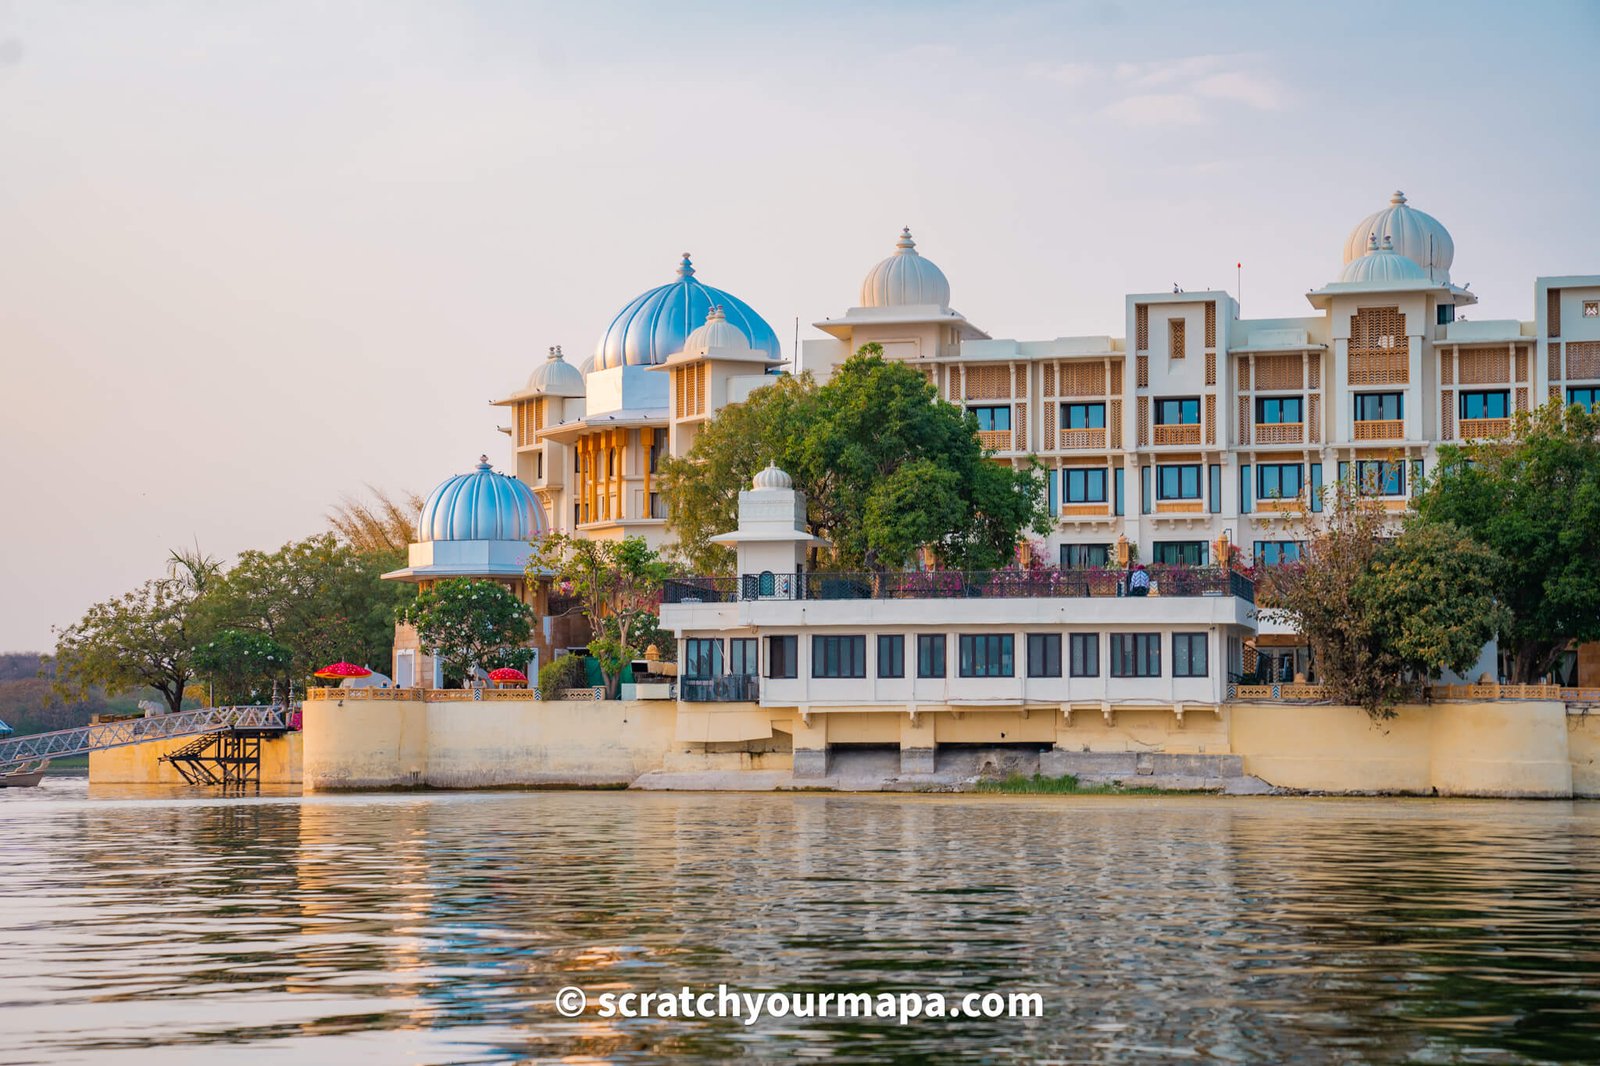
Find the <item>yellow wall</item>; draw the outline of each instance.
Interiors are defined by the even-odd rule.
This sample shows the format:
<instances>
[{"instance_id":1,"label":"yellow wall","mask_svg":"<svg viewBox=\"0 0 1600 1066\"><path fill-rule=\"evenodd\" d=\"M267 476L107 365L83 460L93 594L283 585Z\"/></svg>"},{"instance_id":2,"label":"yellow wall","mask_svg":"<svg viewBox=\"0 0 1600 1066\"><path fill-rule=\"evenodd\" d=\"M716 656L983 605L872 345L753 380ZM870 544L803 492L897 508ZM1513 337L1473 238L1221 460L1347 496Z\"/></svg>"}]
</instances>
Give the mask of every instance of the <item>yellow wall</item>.
<instances>
[{"instance_id":1,"label":"yellow wall","mask_svg":"<svg viewBox=\"0 0 1600 1066\"><path fill-rule=\"evenodd\" d=\"M1571 768L1574 795L1600 798L1600 713L1567 716L1567 739Z\"/></svg>"},{"instance_id":2,"label":"yellow wall","mask_svg":"<svg viewBox=\"0 0 1600 1066\"><path fill-rule=\"evenodd\" d=\"M195 736L153 741L89 753L89 775L94 784L139 784L186 785L185 781L171 764L160 761L161 757L192 742ZM275 738L263 738L261 745L261 784L266 785L300 785L303 762L303 734L295 732Z\"/></svg>"},{"instance_id":3,"label":"yellow wall","mask_svg":"<svg viewBox=\"0 0 1600 1066\"><path fill-rule=\"evenodd\" d=\"M1190 706L1180 723L1170 707L1129 708L1114 707L1110 722L1099 709L1078 709L1073 711L1069 724L1063 716L1054 741L1058 748L1075 752L1154 752L1192 754L1225 754L1231 752L1228 729L1228 709L1224 707L1221 717L1209 707Z\"/></svg>"}]
</instances>

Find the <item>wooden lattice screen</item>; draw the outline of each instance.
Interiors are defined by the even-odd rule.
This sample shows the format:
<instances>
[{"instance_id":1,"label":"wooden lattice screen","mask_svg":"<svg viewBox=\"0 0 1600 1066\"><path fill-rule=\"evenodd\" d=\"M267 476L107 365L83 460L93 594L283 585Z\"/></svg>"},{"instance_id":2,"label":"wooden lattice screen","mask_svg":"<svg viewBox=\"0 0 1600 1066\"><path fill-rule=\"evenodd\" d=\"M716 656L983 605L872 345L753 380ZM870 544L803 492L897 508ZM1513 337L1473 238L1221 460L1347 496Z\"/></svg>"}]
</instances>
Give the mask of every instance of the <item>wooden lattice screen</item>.
<instances>
[{"instance_id":1,"label":"wooden lattice screen","mask_svg":"<svg viewBox=\"0 0 1600 1066\"><path fill-rule=\"evenodd\" d=\"M1019 451L1028 451L1027 417L1029 408L1024 404L1019 404L1014 407L1014 417L1013 415L1015 449ZM1019 378L1019 388L1021 383Z\"/></svg>"},{"instance_id":2,"label":"wooden lattice screen","mask_svg":"<svg viewBox=\"0 0 1600 1066\"><path fill-rule=\"evenodd\" d=\"M1297 390L1303 387L1303 359L1298 355L1271 355L1256 357L1255 376L1255 388L1262 391L1277 390Z\"/></svg>"},{"instance_id":3,"label":"wooden lattice screen","mask_svg":"<svg viewBox=\"0 0 1600 1066\"><path fill-rule=\"evenodd\" d=\"M1011 397L1011 375L1009 366L976 366L965 368L965 384L964 395L966 399L1003 399Z\"/></svg>"},{"instance_id":4,"label":"wooden lattice screen","mask_svg":"<svg viewBox=\"0 0 1600 1066\"><path fill-rule=\"evenodd\" d=\"M1239 444L1248 445L1251 439L1251 433L1253 418L1249 396L1238 396L1238 424Z\"/></svg>"},{"instance_id":5,"label":"wooden lattice screen","mask_svg":"<svg viewBox=\"0 0 1600 1066\"><path fill-rule=\"evenodd\" d=\"M1251 388L1251 357L1241 355L1238 360L1238 388L1245 392Z\"/></svg>"},{"instance_id":6,"label":"wooden lattice screen","mask_svg":"<svg viewBox=\"0 0 1600 1066\"><path fill-rule=\"evenodd\" d=\"M1440 378L1441 384L1448 385L1453 384L1453 377L1454 357L1452 351L1440 351L1439 355L1440 361Z\"/></svg>"},{"instance_id":7,"label":"wooden lattice screen","mask_svg":"<svg viewBox=\"0 0 1600 1066\"><path fill-rule=\"evenodd\" d=\"M1455 409L1454 390L1446 389L1441 391L1440 407L1441 425L1441 439L1450 440L1455 436L1454 422L1455 416Z\"/></svg>"},{"instance_id":8,"label":"wooden lattice screen","mask_svg":"<svg viewBox=\"0 0 1600 1066\"><path fill-rule=\"evenodd\" d=\"M1099 396L1106 394L1105 365L1099 362L1091 363L1064 363L1061 368L1061 396Z\"/></svg>"},{"instance_id":9,"label":"wooden lattice screen","mask_svg":"<svg viewBox=\"0 0 1600 1066\"><path fill-rule=\"evenodd\" d=\"M1600 341L1587 341L1583 342L1566 342L1566 380L1572 381L1600 378Z\"/></svg>"},{"instance_id":10,"label":"wooden lattice screen","mask_svg":"<svg viewBox=\"0 0 1600 1066\"><path fill-rule=\"evenodd\" d=\"M1515 375L1513 380L1524 382L1529 380L1528 370L1529 352L1527 348L1518 345L1516 349L1515 362Z\"/></svg>"},{"instance_id":11,"label":"wooden lattice screen","mask_svg":"<svg viewBox=\"0 0 1600 1066\"><path fill-rule=\"evenodd\" d=\"M1213 446L1216 442L1216 431L1215 427L1216 417L1216 395L1208 392L1204 397L1206 443Z\"/></svg>"},{"instance_id":12,"label":"wooden lattice screen","mask_svg":"<svg viewBox=\"0 0 1600 1066\"><path fill-rule=\"evenodd\" d=\"M1186 321L1182 318L1173 318L1168 321L1169 333L1169 357L1174 359L1186 357Z\"/></svg>"},{"instance_id":13,"label":"wooden lattice screen","mask_svg":"<svg viewBox=\"0 0 1600 1066\"><path fill-rule=\"evenodd\" d=\"M1557 381L1562 379L1561 366L1561 346L1559 341L1549 341L1548 346L1548 377L1550 381Z\"/></svg>"},{"instance_id":14,"label":"wooden lattice screen","mask_svg":"<svg viewBox=\"0 0 1600 1066\"><path fill-rule=\"evenodd\" d=\"M1029 377L1029 364L1021 364L1020 366L1014 365L1014 395L1019 398L1024 398L1028 397Z\"/></svg>"},{"instance_id":15,"label":"wooden lattice screen","mask_svg":"<svg viewBox=\"0 0 1600 1066\"><path fill-rule=\"evenodd\" d=\"M1045 362L1042 367L1042 396L1049 396L1059 395L1056 384L1057 366L1054 362Z\"/></svg>"},{"instance_id":16,"label":"wooden lattice screen","mask_svg":"<svg viewBox=\"0 0 1600 1066\"><path fill-rule=\"evenodd\" d=\"M1321 433L1322 424L1320 408L1320 393L1313 393L1309 396L1308 409L1308 423L1309 441L1313 443L1320 443Z\"/></svg>"},{"instance_id":17,"label":"wooden lattice screen","mask_svg":"<svg viewBox=\"0 0 1600 1066\"><path fill-rule=\"evenodd\" d=\"M1147 305L1136 305L1135 313L1136 317L1136 351L1148 351L1148 338L1149 310Z\"/></svg>"},{"instance_id":18,"label":"wooden lattice screen","mask_svg":"<svg viewBox=\"0 0 1600 1066\"><path fill-rule=\"evenodd\" d=\"M1469 349L1461 352L1459 358L1459 384L1497 384L1510 382L1510 355L1505 349Z\"/></svg>"},{"instance_id":19,"label":"wooden lattice screen","mask_svg":"<svg viewBox=\"0 0 1600 1066\"><path fill-rule=\"evenodd\" d=\"M1148 417L1149 399L1145 396L1137 396L1136 401L1137 433L1137 444L1142 447L1147 445L1149 440L1149 422Z\"/></svg>"},{"instance_id":20,"label":"wooden lattice screen","mask_svg":"<svg viewBox=\"0 0 1600 1066\"><path fill-rule=\"evenodd\" d=\"M1529 390L1525 387L1520 387L1516 389L1516 410L1519 412L1526 412L1529 408Z\"/></svg>"},{"instance_id":21,"label":"wooden lattice screen","mask_svg":"<svg viewBox=\"0 0 1600 1066\"><path fill-rule=\"evenodd\" d=\"M1409 382L1409 343L1406 333L1406 317L1397 307L1359 309L1352 318L1349 345L1349 385L1372 385L1405 384Z\"/></svg>"},{"instance_id":22,"label":"wooden lattice screen","mask_svg":"<svg viewBox=\"0 0 1600 1066\"><path fill-rule=\"evenodd\" d=\"M1216 386L1216 369L1217 357L1215 351L1207 351L1205 355L1205 384L1208 386Z\"/></svg>"},{"instance_id":23,"label":"wooden lattice screen","mask_svg":"<svg viewBox=\"0 0 1600 1066\"><path fill-rule=\"evenodd\" d=\"M1045 402L1042 406L1041 414L1042 436L1042 443L1043 449L1048 451L1057 449L1059 445L1057 437L1057 421L1058 405L1053 402Z\"/></svg>"},{"instance_id":24,"label":"wooden lattice screen","mask_svg":"<svg viewBox=\"0 0 1600 1066\"><path fill-rule=\"evenodd\" d=\"M1137 378L1137 387L1148 387L1149 383L1149 369L1148 356L1144 355L1139 355L1137 359L1137 366L1136 370Z\"/></svg>"},{"instance_id":25,"label":"wooden lattice screen","mask_svg":"<svg viewBox=\"0 0 1600 1066\"><path fill-rule=\"evenodd\" d=\"M1122 414L1123 402L1121 398L1112 398L1109 402L1108 422L1109 430L1107 447L1120 449L1122 445L1122 437L1123 429Z\"/></svg>"},{"instance_id":26,"label":"wooden lattice screen","mask_svg":"<svg viewBox=\"0 0 1600 1066\"><path fill-rule=\"evenodd\" d=\"M1204 304L1205 312L1204 328L1205 332L1205 347L1212 350L1217 346L1216 333L1216 322L1217 306L1214 300Z\"/></svg>"},{"instance_id":27,"label":"wooden lattice screen","mask_svg":"<svg viewBox=\"0 0 1600 1066\"><path fill-rule=\"evenodd\" d=\"M1547 337L1556 338L1561 336L1560 295L1561 290L1554 288L1547 290Z\"/></svg>"},{"instance_id":28,"label":"wooden lattice screen","mask_svg":"<svg viewBox=\"0 0 1600 1066\"><path fill-rule=\"evenodd\" d=\"M1322 358L1319 352L1307 355L1307 365L1309 380L1309 388L1316 389L1321 389L1321 370Z\"/></svg>"}]
</instances>

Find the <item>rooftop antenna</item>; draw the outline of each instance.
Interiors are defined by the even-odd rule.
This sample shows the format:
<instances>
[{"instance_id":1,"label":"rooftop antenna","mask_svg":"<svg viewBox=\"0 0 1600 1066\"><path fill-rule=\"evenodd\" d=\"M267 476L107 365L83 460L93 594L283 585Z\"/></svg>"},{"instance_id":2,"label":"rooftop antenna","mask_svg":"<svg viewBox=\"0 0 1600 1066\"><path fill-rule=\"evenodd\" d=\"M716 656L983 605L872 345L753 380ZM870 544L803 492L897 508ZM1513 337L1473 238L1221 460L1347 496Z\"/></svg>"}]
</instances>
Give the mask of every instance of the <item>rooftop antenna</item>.
<instances>
[{"instance_id":1,"label":"rooftop antenna","mask_svg":"<svg viewBox=\"0 0 1600 1066\"><path fill-rule=\"evenodd\" d=\"M799 319L796 315L794 325L794 342L792 350L792 360L791 367L792 371L798 374L800 370L799 361Z\"/></svg>"},{"instance_id":2,"label":"rooftop antenna","mask_svg":"<svg viewBox=\"0 0 1600 1066\"><path fill-rule=\"evenodd\" d=\"M1242 261L1236 261L1236 318L1242 314Z\"/></svg>"}]
</instances>

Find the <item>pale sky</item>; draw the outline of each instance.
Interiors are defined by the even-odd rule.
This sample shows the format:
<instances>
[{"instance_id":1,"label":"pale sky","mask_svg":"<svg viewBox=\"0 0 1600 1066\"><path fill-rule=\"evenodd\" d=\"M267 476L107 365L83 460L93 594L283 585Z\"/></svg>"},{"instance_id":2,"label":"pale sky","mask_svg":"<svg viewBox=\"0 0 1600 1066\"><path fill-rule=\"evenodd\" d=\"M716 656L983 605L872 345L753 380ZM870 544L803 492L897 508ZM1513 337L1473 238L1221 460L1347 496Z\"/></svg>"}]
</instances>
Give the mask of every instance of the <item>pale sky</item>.
<instances>
[{"instance_id":1,"label":"pale sky","mask_svg":"<svg viewBox=\"0 0 1600 1066\"><path fill-rule=\"evenodd\" d=\"M423 493L485 452L506 464L505 414L485 403L516 388L553 343L584 356L614 312L639 292L672 279L678 254L692 251L701 279L746 299L784 338L854 304L862 276L907 225L951 280L954 306L997 338L1121 333L1125 292L1233 286L1242 259L1245 317L1306 315L1305 291L1335 278L1346 233L1399 187L1454 234L1454 278L1481 296L1470 318L1531 318L1535 275L1599 272L1600 5L1593 3L864 3L200 2L0 3L0 629L0 650L41 650L88 605L159 574L168 548L195 543L222 558L323 530L329 505L366 484Z\"/></svg>"}]
</instances>

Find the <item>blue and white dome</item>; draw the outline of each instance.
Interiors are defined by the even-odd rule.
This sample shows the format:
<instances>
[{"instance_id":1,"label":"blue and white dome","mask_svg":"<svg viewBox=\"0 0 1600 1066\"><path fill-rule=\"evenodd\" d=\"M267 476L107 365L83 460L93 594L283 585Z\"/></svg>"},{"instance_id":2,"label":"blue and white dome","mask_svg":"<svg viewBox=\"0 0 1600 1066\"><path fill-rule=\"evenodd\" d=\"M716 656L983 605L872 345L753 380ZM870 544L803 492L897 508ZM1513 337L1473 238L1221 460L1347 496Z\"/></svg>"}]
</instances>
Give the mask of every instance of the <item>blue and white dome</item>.
<instances>
[{"instance_id":1,"label":"blue and white dome","mask_svg":"<svg viewBox=\"0 0 1600 1066\"><path fill-rule=\"evenodd\" d=\"M779 341L771 326L739 298L698 281L688 254L684 253L676 281L647 291L627 304L612 320L597 344L593 369L597 371L626 365L639 366L659 365L684 348L688 336L703 323L714 306L722 305L727 321L737 327L754 349L764 351L774 362L782 358Z\"/></svg>"},{"instance_id":2,"label":"blue and white dome","mask_svg":"<svg viewBox=\"0 0 1600 1066\"><path fill-rule=\"evenodd\" d=\"M419 516L417 530L417 543L443 541L529 541L547 532L547 523L542 507L530 488L517 478L493 471L485 455L473 472L449 478L430 493Z\"/></svg>"},{"instance_id":3,"label":"blue and white dome","mask_svg":"<svg viewBox=\"0 0 1600 1066\"><path fill-rule=\"evenodd\" d=\"M555 397L580 397L585 395L585 380L579 369L565 362L560 346L550 347L547 360L535 368L527 380L525 392Z\"/></svg>"},{"instance_id":4,"label":"blue and white dome","mask_svg":"<svg viewBox=\"0 0 1600 1066\"><path fill-rule=\"evenodd\" d=\"M876 264L862 282L860 307L919 306L932 305L948 309L950 301L950 284L939 267L916 251L915 243L908 227L903 229L895 253Z\"/></svg>"},{"instance_id":5,"label":"blue and white dome","mask_svg":"<svg viewBox=\"0 0 1600 1066\"><path fill-rule=\"evenodd\" d=\"M1396 254L1409 259L1423 269L1429 280L1439 284L1448 284L1454 253L1453 240L1444 226L1432 216L1409 206L1403 192L1396 191L1391 198L1389 206L1364 218L1350 233L1344 249L1344 263L1349 264L1363 256L1368 250L1369 238L1374 235L1380 240L1391 239Z\"/></svg>"},{"instance_id":6,"label":"blue and white dome","mask_svg":"<svg viewBox=\"0 0 1600 1066\"><path fill-rule=\"evenodd\" d=\"M1423 267L1395 250L1389 237L1384 237L1382 245L1378 246L1376 233L1369 237L1367 254L1346 264L1341 273L1339 283L1380 284L1384 285L1415 284L1427 285L1430 279Z\"/></svg>"}]
</instances>

